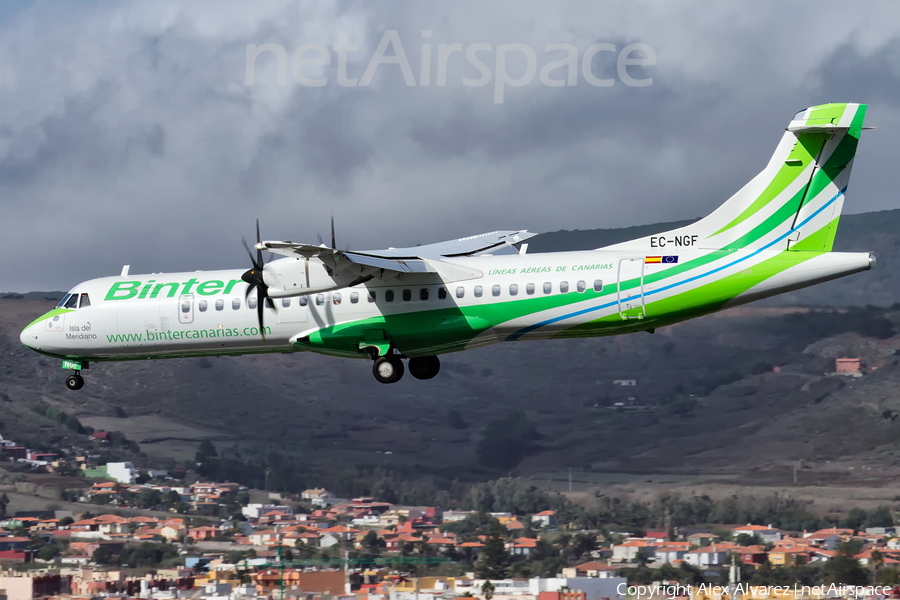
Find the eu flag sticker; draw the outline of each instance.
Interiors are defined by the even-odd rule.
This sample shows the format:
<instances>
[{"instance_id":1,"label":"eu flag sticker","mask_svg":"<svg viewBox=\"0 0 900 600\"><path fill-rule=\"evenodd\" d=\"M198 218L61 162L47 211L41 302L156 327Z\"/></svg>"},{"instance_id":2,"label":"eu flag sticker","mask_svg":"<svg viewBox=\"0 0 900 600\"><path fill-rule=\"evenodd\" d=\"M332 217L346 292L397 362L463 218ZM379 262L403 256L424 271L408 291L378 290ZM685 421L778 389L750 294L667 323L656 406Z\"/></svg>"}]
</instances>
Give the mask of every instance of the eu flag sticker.
<instances>
[{"instance_id":1,"label":"eu flag sticker","mask_svg":"<svg viewBox=\"0 0 900 600\"><path fill-rule=\"evenodd\" d=\"M650 264L674 264L678 263L678 256L646 256L645 259L645 263Z\"/></svg>"}]
</instances>

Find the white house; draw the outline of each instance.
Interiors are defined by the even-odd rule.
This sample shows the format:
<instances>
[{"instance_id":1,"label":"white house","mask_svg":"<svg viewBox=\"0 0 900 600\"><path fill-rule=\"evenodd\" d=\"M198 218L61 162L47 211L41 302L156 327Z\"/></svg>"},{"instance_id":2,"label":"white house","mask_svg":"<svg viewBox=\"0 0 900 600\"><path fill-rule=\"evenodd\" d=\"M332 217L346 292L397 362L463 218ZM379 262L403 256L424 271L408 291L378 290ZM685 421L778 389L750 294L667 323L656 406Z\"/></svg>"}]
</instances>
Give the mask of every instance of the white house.
<instances>
[{"instance_id":1,"label":"white house","mask_svg":"<svg viewBox=\"0 0 900 600\"><path fill-rule=\"evenodd\" d=\"M532 523L537 524L545 528L555 528L558 524L557 516L554 510L547 510L532 515Z\"/></svg>"},{"instance_id":2,"label":"white house","mask_svg":"<svg viewBox=\"0 0 900 600\"><path fill-rule=\"evenodd\" d=\"M662 563L673 563L677 560L685 559L684 558L688 551L687 549L679 546L660 546L655 548L655 560Z\"/></svg>"},{"instance_id":3,"label":"white house","mask_svg":"<svg viewBox=\"0 0 900 600\"><path fill-rule=\"evenodd\" d=\"M301 499L306 500L322 500L333 497L333 494L322 488L317 488L313 489L309 489L305 490L301 493Z\"/></svg>"},{"instance_id":4,"label":"white house","mask_svg":"<svg viewBox=\"0 0 900 600\"><path fill-rule=\"evenodd\" d=\"M702 567L723 565L726 561L728 556L729 550L720 548L715 544L687 552L684 556L683 560L690 564Z\"/></svg>"},{"instance_id":5,"label":"white house","mask_svg":"<svg viewBox=\"0 0 900 600\"><path fill-rule=\"evenodd\" d=\"M645 556L649 559L655 558L655 547L648 544L642 541L629 541L618 545L613 545L613 555L612 557L614 561L635 561L640 550Z\"/></svg>"},{"instance_id":6,"label":"white house","mask_svg":"<svg viewBox=\"0 0 900 600\"><path fill-rule=\"evenodd\" d=\"M733 534L735 537L741 534L745 534L751 536L757 536L761 539L763 543L773 543L781 540L783 536L779 530L770 526L763 526L747 524L747 525L733 529Z\"/></svg>"},{"instance_id":7,"label":"white house","mask_svg":"<svg viewBox=\"0 0 900 600\"><path fill-rule=\"evenodd\" d=\"M129 485L135 483L138 475L138 472L132 462L119 462L117 463L106 463L106 473L108 477L114 479L120 483Z\"/></svg>"},{"instance_id":8,"label":"white house","mask_svg":"<svg viewBox=\"0 0 900 600\"><path fill-rule=\"evenodd\" d=\"M284 505L253 503L251 503L241 509L242 513L247 519L256 520L263 514L274 511L284 512L289 515L293 515L293 510L290 506Z\"/></svg>"}]
</instances>

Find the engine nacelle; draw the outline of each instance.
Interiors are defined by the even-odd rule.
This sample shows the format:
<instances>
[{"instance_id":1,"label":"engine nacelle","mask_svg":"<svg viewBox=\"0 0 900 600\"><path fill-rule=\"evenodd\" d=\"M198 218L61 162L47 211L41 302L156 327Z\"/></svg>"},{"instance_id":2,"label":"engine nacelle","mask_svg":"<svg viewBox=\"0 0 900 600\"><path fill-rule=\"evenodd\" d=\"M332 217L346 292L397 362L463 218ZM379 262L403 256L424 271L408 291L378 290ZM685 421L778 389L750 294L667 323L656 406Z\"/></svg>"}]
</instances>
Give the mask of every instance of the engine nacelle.
<instances>
[{"instance_id":1,"label":"engine nacelle","mask_svg":"<svg viewBox=\"0 0 900 600\"><path fill-rule=\"evenodd\" d=\"M359 274L350 269L345 269L336 274L318 259L287 258L273 261L265 266L263 274L264 280L268 287L268 295L273 298L282 298L329 291L346 287L358 279Z\"/></svg>"}]
</instances>

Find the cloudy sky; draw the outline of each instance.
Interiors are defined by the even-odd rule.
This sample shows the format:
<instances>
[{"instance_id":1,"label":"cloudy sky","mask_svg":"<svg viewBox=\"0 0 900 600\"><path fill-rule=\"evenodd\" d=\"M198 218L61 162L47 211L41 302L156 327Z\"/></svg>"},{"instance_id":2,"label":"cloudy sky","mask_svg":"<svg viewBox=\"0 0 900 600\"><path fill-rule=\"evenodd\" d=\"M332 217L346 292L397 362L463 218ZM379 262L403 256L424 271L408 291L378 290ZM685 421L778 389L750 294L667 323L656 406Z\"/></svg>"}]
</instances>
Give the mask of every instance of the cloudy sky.
<instances>
[{"instance_id":1,"label":"cloudy sky","mask_svg":"<svg viewBox=\"0 0 900 600\"><path fill-rule=\"evenodd\" d=\"M502 228L542 231L624 226L701 216L713 209L764 165L793 113L809 105L832 101L869 102L869 131L862 142L845 210L863 212L900 207L890 179L897 166L900 108L900 3L887 2L742 2L698 1L474 2L323 0L151 0L40 2L11 1L0 4L0 227L4 250L0 263L0 290L65 289L84 279L118 273L126 262L136 272L245 267L240 235L252 236L254 217L260 216L264 238L313 242L335 213L339 244L359 249L424 243ZM546 51L547 44L569 44L577 54L573 85L547 86L539 75L546 65L567 56L566 50ZM361 86L379 46L394 31L411 69L382 63ZM617 69L617 54L632 43L649 47L656 63ZM612 44L588 59L589 75L613 85L592 86L583 72L583 58L595 44ZM248 63L248 44L283 47L286 62L269 50ZM463 49L445 57L445 81L437 85L440 44ZM534 75L527 84L497 86L498 79L529 80L527 51L534 52ZM329 65L313 64L319 51L296 52L317 43L328 51ZM422 85L422 50L430 50L429 85ZM336 48L342 39L355 48L341 66ZM295 71L307 79L326 79L315 88L296 82ZM565 65L548 76L563 81L571 75ZM627 85L626 77L653 82L641 87ZM486 74L465 56L470 51L484 66ZM340 85L339 76L357 80L357 86ZM625 58L648 58L640 49ZM397 54L392 42L383 55Z\"/></svg>"}]
</instances>

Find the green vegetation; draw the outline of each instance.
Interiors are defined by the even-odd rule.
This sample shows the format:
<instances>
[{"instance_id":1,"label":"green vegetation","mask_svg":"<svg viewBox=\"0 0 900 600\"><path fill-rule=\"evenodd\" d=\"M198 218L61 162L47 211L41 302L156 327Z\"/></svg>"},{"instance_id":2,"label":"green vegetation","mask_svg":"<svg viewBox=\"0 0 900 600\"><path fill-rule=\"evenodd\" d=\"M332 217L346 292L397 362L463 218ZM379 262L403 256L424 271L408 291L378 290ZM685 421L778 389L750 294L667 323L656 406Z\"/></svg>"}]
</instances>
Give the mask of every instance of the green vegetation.
<instances>
[{"instance_id":1,"label":"green vegetation","mask_svg":"<svg viewBox=\"0 0 900 600\"><path fill-rule=\"evenodd\" d=\"M487 537L475 567L476 577L484 579L506 579L508 571L508 566L510 559L509 553L506 548L503 533L498 524L497 526L493 527L491 532Z\"/></svg>"},{"instance_id":2,"label":"green vegetation","mask_svg":"<svg viewBox=\"0 0 900 600\"><path fill-rule=\"evenodd\" d=\"M177 547L170 544L146 542L138 545L128 545L118 555L107 545L101 546L93 553L92 560L96 563L101 565L136 568L157 568L163 566L174 566L180 563Z\"/></svg>"},{"instance_id":3,"label":"green vegetation","mask_svg":"<svg viewBox=\"0 0 900 600\"><path fill-rule=\"evenodd\" d=\"M74 432L80 434L87 434L93 432L92 429L84 427L77 418L54 407L49 406L42 402L37 402L30 407L36 413L64 426Z\"/></svg>"}]
</instances>

